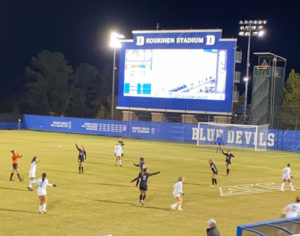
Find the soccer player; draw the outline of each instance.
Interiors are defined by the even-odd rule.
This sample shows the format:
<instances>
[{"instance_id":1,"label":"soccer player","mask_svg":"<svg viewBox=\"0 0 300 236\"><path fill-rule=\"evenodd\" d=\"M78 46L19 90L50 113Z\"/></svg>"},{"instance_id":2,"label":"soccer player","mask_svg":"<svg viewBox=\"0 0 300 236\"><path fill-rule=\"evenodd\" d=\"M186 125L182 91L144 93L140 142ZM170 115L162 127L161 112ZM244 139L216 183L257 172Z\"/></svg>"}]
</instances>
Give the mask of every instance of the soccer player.
<instances>
[{"instance_id":1,"label":"soccer player","mask_svg":"<svg viewBox=\"0 0 300 236\"><path fill-rule=\"evenodd\" d=\"M118 142L115 146L114 152L115 154L115 166L120 165L118 166L122 167L122 157L124 154L123 155L123 150L122 146L120 142Z\"/></svg>"},{"instance_id":2,"label":"soccer player","mask_svg":"<svg viewBox=\"0 0 300 236\"><path fill-rule=\"evenodd\" d=\"M32 191L32 184L35 183L36 172L36 168L37 164L39 161L37 157L36 156L34 157L33 158L31 162L31 166L30 168L29 175L30 181L28 186L27 189L31 191Z\"/></svg>"},{"instance_id":3,"label":"soccer player","mask_svg":"<svg viewBox=\"0 0 300 236\"><path fill-rule=\"evenodd\" d=\"M81 174L82 173L83 175L83 166L85 159L86 161L87 154L83 146L80 147L80 149L76 143L75 145L76 147L79 152L78 156L79 170L79 174Z\"/></svg>"},{"instance_id":4,"label":"soccer player","mask_svg":"<svg viewBox=\"0 0 300 236\"><path fill-rule=\"evenodd\" d=\"M211 187L218 186L216 176L217 178L218 172L217 168L211 158L210 160L209 158L208 162L212 171L212 183Z\"/></svg>"},{"instance_id":5,"label":"soccer player","mask_svg":"<svg viewBox=\"0 0 300 236\"><path fill-rule=\"evenodd\" d=\"M16 151L17 150L13 150L11 151L12 155L12 172L10 176L10 179L8 180L13 181L13 176L15 172L16 172L19 179L19 181L23 181L23 180L20 175L19 173L18 166L18 159L22 157L23 155L18 154Z\"/></svg>"},{"instance_id":6,"label":"soccer player","mask_svg":"<svg viewBox=\"0 0 300 236\"><path fill-rule=\"evenodd\" d=\"M140 168L140 172L138 173L143 173L145 168L146 168L146 166L144 162L144 158L141 157L138 164L134 163L132 164L135 166ZM139 178L136 182L136 187L137 187L139 183Z\"/></svg>"},{"instance_id":7,"label":"soccer player","mask_svg":"<svg viewBox=\"0 0 300 236\"><path fill-rule=\"evenodd\" d=\"M50 184L46 178L46 173L42 173L42 178L41 178L34 182L38 184L38 189L37 191L40 202L39 208L39 212L42 213L46 213L47 198L47 194L46 190L47 186L51 186L56 187L56 184Z\"/></svg>"},{"instance_id":8,"label":"soccer player","mask_svg":"<svg viewBox=\"0 0 300 236\"><path fill-rule=\"evenodd\" d=\"M143 205L146 197L148 184L148 178L153 175L159 174L160 172L160 171L152 173L149 173L147 168L145 168L143 173L139 173L139 175L134 179L130 182L133 182L139 179L140 179L139 189L140 191L140 197L139 195L140 204Z\"/></svg>"},{"instance_id":9,"label":"soccer player","mask_svg":"<svg viewBox=\"0 0 300 236\"><path fill-rule=\"evenodd\" d=\"M179 181L175 183L173 187L174 187L173 194L174 197L176 198L177 202L171 205L171 208L175 211L178 206L178 210L181 211L183 210L182 207L183 198L181 197L184 195L183 188L184 177L179 177L178 180Z\"/></svg>"},{"instance_id":10,"label":"soccer player","mask_svg":"<svg viewBox=\"0 0 300 236\"><path fill-rule=\"evenodd\" d=\"M282 217L288 218L300 216L300 199L298 196L295 203L292 203L288 205L284 208L282 213Z\"/></svg>"},{"instance_id":11,"label":"soccer player","mask_svg":"<svg viewBox=\"0 0 300 236\"><path fill-rule=\"evenodd\" d=\"M295 190L291 182L291 178L294 178L291 175L291 170L289 162L286 167L283 170L282 182L281 187L281 191L284 191L284 187L286 182L288 182L292 191L296 191Z\"/></svg>"},{"instance_id":12,"label":"soccer player","mask_svg":"<svg viewBox=\"0 0 300 236\"><path fill-rule=\"evenodd\" d=\"M224 144L223 140L221 136L218 136L215 142L216 146L216 153L219 152L221 153L222 151L221 145L223 144L224 146Z\"/></svg>"},{"instance_id":13,"label":"soccer player","mask_svg":"<svg viewBox=\"0 0 300 236\"><path fill-rule=\"evenodd\" d=\"M225 154L222 148L222 154L226 156L226 161L225 159L226 163L226 168L227 176L229 175L231 163L231 158L235 156L229 151L231 150L227 150L227 154L226 152Z\"/></svg>"}]
</instances>

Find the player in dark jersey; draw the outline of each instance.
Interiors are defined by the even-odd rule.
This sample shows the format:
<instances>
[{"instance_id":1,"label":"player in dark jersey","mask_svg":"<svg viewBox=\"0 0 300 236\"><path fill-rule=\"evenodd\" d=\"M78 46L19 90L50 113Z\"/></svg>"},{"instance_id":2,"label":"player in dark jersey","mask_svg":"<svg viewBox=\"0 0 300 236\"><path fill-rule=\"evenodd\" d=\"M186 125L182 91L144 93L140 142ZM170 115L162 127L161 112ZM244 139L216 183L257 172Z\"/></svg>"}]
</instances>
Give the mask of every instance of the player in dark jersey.
<instances>
[{"instance_id":1,"label":"player in dark jersey","mask_svg":"<svg viewBox=\"0 0 300 236\"><path fill-rule=\"evenodd\" d=\"M143 173L145 168L146 168L146 166L144 162L144 158L141 157L138 164L134 163L133 164L134 166L139 167L140 171L139 173ZM137 187L139 183L139 178L136 182L136 187Z\"/></svg>"},{"instance_id":2,"label":"player in dark jersey","mask_svg":"<svg viewBox=\"0 0 300 236\"><path fill-rule=\"evenodd\" d=\"M78 156L79 170L79 174L81 174L82 173L83 175L83 166L85 159L86 161L87 154L83 146L80 147L80 149L76 143L75 145L76 147L79 152Z\"/></svg>"},{"instance_id":3,"label":"player in dark jersey","mask_svg":"<svg viewBox=\"0 0 300 236\"><path fill-rule=\"evenodd\" d=\"M148 182L148 178L153 175L159 174L160 172L160 171L152 173L149 173L147 168L145 168L143 172L144 173L139 173L139 175L134 179L130 182L133 182L139 179L140 179L139 189L140 191L140 197L139 195L140 204L143 205L146 197Z\"/></svg>"},{"instance_id":4,"label":"player in dark jersey","mask_svg":"<svg viewBox=\"0 0 300 236\"><path fill-rule=\"evenodd\" d=\"M221 147L222 143L224 146L224 144L223 140L221 136L218 136L215 142L216 146L216 152L220 152L221 153L222 148Z\"/></svg>"},{"instance_id":5,"label":"player in dark jersey","mask_svg":"<svg viewBox=\"0 0 300 236\"><path fill-rule=\"evenodd\" d=\"M226 163L226 167L227 175L229 175L230 168L231 162L231 158L235 156L229 151L231 150L227 150L227 154L226 152L225 154L222 148L222 154L226 156L226 161L225 159Z\"/></svg>"},{"instance_id":6,"label":"player in dark jersey","mask_svg":"<svg viewBox=\"0 0 300 236\"><path fill-rule=\"evenodd\" d=\"M212 183L211 187L218 186L216 176L217 178L218 172L217 168L211 158L210 160L209 158L208 162L212 171Z\"/></svg>"}]
</instances>

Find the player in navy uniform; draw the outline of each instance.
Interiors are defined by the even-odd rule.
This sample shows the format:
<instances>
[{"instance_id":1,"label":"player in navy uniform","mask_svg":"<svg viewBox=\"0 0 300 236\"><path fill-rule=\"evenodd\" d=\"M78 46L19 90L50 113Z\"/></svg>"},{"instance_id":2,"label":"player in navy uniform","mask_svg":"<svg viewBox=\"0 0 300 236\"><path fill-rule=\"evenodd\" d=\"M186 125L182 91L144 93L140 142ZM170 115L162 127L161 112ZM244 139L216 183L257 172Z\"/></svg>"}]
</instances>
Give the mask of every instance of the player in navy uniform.
<instances>
[{"instance_id":1,"label":"player in navy uniform","mask_svg":"<svg viewBox=\"0 0 300 236\"><path fill-rule=\"evenodd\" d=\"M140 168L140 172L138 173L143 173L145 168L146 168L146 166L144 162L144 158L141 157L138 164L134 163L132 164L135 166ZM136 187L137 187L139 183L139 178L136 182Z\"/></svg>"},{"instance_id":2,"label":"player in navy uniform","mask_svg":"<svg viewBox=\"0 0 300 236\"><path fill-rule=\"evenodd\" d=\"M231 158L235 156L229 151L231 150L227 150L227 154L226 152L225 154L222 148L222 154L226 156L226 160L224 161L226 161L226 165L227 175L229 175L230 168L231 162Z\"/></svg>"},{"instance_id":3,"label":"player in navy uniform","mask_svg":"<svg viewBox=\"0 0 300 236\"><path fill-rule=\"evenodd\" d=\"M76 147L79 152L78 156L79 170L79 174L83 173L83 164L86 159L87 155L87 154L83 146L80 147L80 149L76 143L75 145Z\"/></svg>"},{"instance_id":4,"label":"player in navy uniform","mask_svg":"<svg viewBox=\"0 0 300 236\"><path fill-rule=\"evenodd\" d=\"M212 185L211 185L212 187L217 186L218 186L216 178L218 174L218 172L217 168L211 158L210 160L209 158L208 162L212 171Z\"/></svg>"},{"instance_id":5,"label":"player in navy uniform","mask_svg":"<svg viewBox=\"0 0 300 236\"><path fill-rule=\"evenodd\" d=\"M221 136L218 136L215 142L216 146L216 152L220 152L220 154L222 150L221 145L223 144L224 146L224 144L223 140Z\"/></svg>"},{"instance_id":6,"label":"player in navy uniform","mask_svg":"<svg viewBox=\"0 0 300 236\"><path fill-rule=\"evenodd\" d=\"M140 179L139 189L140 191L140 195L139 197L140 203L142 206L146 197L148 183L148 179L150 176L155 175L160 173L160 171L152 173L149 173L147 168L145 168L143 172L144 173L139 173L139 176L132 180L131 182L133 182L139 179Z\"/></svg>"}]
</instances>

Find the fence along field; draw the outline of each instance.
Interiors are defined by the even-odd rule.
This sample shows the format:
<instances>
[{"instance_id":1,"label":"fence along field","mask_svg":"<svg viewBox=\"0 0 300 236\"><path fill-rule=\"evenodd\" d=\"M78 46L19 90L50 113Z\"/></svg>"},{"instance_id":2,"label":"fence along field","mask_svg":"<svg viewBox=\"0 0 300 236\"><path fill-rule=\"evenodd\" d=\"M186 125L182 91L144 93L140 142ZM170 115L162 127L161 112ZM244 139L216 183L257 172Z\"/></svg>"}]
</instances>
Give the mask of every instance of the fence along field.
<instances>
[{"instance_id":1,"label":"fence along field","mask_svg":"<svg viewBox=\"0 0 300 236\"><path fill-rule=\"evenodd\" d=\"M0 131L0 190L1 194L0 209L0 219L1 234L6 235L123 235L205 235L208 218L215 218L221 234L227 236L235 235L237 225L280 218L282 208L287 204L293 202L299 193L300 179L299 153L277 152L273 151L259 152L242 149L231 149L235 156L232 160L230 176L226 176L224 155L215 152L214 147L205 147L189 144L132 139L125 139L123 167L115 167L113 151L117 138L87 135L26 131ZM57 184L57 188L48 188L47 215L38 214L38 201L36 189L32 192L27 190L30 161L35 154L41 161L37 167L37 178L43 171L47 173L49 181ZM138 205L139 190L130 181L138 175L138 168L131 163L138 162L139 157L143 157L150 172L161 171L159 175L151 176L144 208ZM183 187L185 193L182 212L170 210L170 205L175 202L172 196L173 185L179 176L184 176L186 180ZM285 193L276 189L280 184L282 172L287 163L291 163L293 182L296 187L296 192L290 191L287 185ZM14 182L8 181L11 170L11 148L24 155L19 162L19 169L24 181L20 182L15 178ZM75 142L79 145L83 145L87 151L87 159L83 176L78 174L77 152ZM218 180L219 187L211 188L211 171L208 165L208 158L213 159L219 171ZM220 187L224 193L221 197Z\"/></svg>"}]
</instances>

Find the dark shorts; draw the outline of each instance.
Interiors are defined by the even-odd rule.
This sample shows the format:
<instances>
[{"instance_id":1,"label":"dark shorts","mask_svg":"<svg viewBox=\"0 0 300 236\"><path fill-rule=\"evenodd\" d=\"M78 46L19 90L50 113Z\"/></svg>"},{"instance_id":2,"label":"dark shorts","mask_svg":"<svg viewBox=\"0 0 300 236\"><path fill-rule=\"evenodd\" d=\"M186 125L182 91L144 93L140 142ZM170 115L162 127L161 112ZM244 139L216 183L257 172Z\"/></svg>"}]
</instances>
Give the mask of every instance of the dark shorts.
<instances>
[{"instance_id":1,"label":"dark shorts","mask_svg":"<svg viewBox=\"0 0 300 236\"><path fill-rule=\"evenodd\" d=\"M19 164L16 163L12 164L13 169L18 169L18 165Z\"/></svg>"},{"instance_id":2,"label":"dark shorts","mask_svg":"<svg viewBox=\"0 0 300 236\"><path fill-rule=\"evenodd\" d=\"M78 159L78 162L84 162L84 159Z\"/></svg>"},{"instance_id":3,"label":"dark shorts","mask_svg":"<svg viewBox=\"0 0 300 236\"><path fill-rule=\"evenodd\" d=\"M143 184L139 186L139 190L146 191L147 191L147 185Z\"/></svg>"},{"instance_id":4,"label":"dark shorts","mask_svg":"<svg viewBox=\"0 0 300 236\"><path fill-rule=\"evenodd\" d=\"M218 175L218 171L213 171L213 174Z\"/></svg>"},{"instance_id":5,"label":"dark shorts","mask_svg":"<svg viewBox=\"0 0 300 236\"><path fill-rule=\"evenodd\" d=\"M231 161L226 161L226 164L231 164Z\"/></svg>"}]
</instances>

